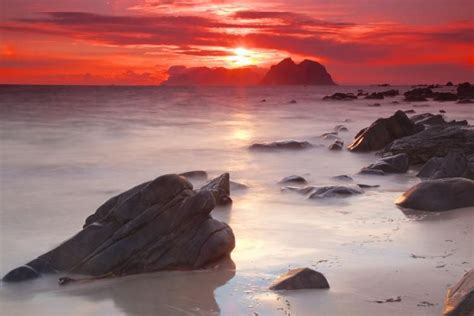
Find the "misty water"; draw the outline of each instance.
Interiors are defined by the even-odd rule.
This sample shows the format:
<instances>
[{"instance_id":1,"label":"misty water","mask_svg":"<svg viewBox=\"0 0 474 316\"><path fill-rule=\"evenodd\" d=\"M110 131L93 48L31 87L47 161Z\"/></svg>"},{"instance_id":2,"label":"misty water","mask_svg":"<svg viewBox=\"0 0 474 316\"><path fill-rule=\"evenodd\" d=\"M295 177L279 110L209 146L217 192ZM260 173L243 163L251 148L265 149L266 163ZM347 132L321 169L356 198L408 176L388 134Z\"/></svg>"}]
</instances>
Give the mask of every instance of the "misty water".
<instances>
[{"instance_id":1,"label":"misty water","mask_svg":"<svg viewBox=\"0 0 474 316\"><path fill-rule=\"evenodd\" d=\"M471 125L474 121L473 105L427 101L419 107L403 102L401 96L384 100L322 101L323 96L334 92L379 91L388 89L379 87L174 88L154 87L81 87L1 86L0 91L0 217L0 271L2 275L54 247L80 230L86 217L109 198L135 185L168 173L179 173L192 170L206 170L212 177L228 171L232 180L249 185L249 190L230 193L234 201L231 209L215 209L211 215L230 224L236 237L236 247L232 254L232 262L223 263L210 270L190 272L163 272L61 286L57 285L58 275L46 276L34 281L0 285L0 314L5 315L210 315L285 315L435 315L440 314L446 289L460 278L473 264L473 236L474 214L472 208L442 213L404 213L392 203L402 192L419 181L412 170L406 174L383 176L363 176L356 173L377 158L375 153L362 154L328 151L327 146L332 142L319 136L332 131L336 125L343 124L350 130L339 134L347 146L358 131L379 117L386 117L398 110L414 109L417 113L445 111L448 119L467 119ZM282 192L277 181L292 174L304 176L313 185L348 184L332 178L344 174L354 177L354 183L377 184L381 186L350 198L314 201L297 194ZM310 267L324 273L330 284L331 290L308 290L285 293L267 291L268 285L280 274L295 267ZM251 143L285 139L305 140L319 146L304 151L267 153L248 151ZM376 304L372 301L399 297L403 300L397 303ZM381 107L367 107L372 103L381 103ZM392 87L405 91L410 87Z\"/></svg>"}]
</instances>

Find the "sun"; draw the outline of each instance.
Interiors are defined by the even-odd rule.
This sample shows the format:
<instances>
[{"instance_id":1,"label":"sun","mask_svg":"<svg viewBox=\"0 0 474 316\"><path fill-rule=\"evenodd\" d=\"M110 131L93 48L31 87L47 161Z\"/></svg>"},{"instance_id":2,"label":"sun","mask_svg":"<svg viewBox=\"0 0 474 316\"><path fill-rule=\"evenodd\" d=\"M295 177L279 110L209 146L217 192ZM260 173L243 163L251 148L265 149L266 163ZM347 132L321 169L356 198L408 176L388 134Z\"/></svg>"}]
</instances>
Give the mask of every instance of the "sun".
<instances>
[{"instance_id":1,"label":"sun","mask_svg":"<svg viewBox=\"0 0 474 316\"><path fill-rule=\"evenodd\" d=\"M234 55L228 57L232 65L237 66L239 67L244 66L255 64L255 53L250 50L242 47L239 47L232 49L232 51Z\"/></svg>"}]
</instances>

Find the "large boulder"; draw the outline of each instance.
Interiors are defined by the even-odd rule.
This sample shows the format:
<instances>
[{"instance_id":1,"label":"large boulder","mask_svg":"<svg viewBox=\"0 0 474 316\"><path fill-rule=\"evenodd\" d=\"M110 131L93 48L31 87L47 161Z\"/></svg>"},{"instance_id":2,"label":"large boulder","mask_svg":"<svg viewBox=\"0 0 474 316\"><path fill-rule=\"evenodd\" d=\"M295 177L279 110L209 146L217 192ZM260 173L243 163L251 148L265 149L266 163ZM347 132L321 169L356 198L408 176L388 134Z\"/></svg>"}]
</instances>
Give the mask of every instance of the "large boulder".
<instances>
[{"instance_id":1,"label":"large boulder","mask_svg":"<svg viewBox=\"0 0 474 316\"><path fill-rule=\"evenodd\" d=\"M424 163L433 157L441 157L445 156L450 152L461 152L468 156L474 154L474 129L470 127L443 125L429 127L416 134L395 140L384 149L384 152L393 154L404 153L408 154L410 159L410 164L417 164Z\"/></svg>"},{"instance_id":2,"label":"large boulder","mask_svg":"<svg viewBox=\"0 0 474 316\"><path fill-rule=\"evenodd\" d=\"M329 285L327 279L321 273L311 269L307 268L298 268L296 269L292 269L278 277L270 286L270 290L288 290L311 289L328 289Z\"/></svg>"},{"instance_id":3,"label":"large boulder","mask_svg":"<svg viewBox=\"0 0 474 316\"><path fill-rule=\"evenodd\" d=\"M257 143L250 145L249 149L253 151L268 151L291 150L302 150L307 149L313 147L313 145L306 141L287 140L283 141L279 141L263 143Z\"/></svg>"},{"instance_id":4,"label":"large boulder","mask_svg":"<svg viewBox=\"0 0 474 316\"><path fill-rule=\"evenodd\" d=\"M408 171L409 165L409 157L406 153L402 153L396 155L384 157L371 164L363 169L364 170L368 169L381 171L383 174L388 173L404 173ZM369 172L361 172L364 173L371 173Z\"/></svg>"},{"instance_id":5,"label":"large boulder","mask_svg":"<svg viewBox=\"0 0 474 316\"><path fill-rule=\"evenodd\" d=\"M228 256L235 246L234 234L229 226L212 218L209 214L217 204L216 197L220 198L228 189L228 174L223 175L199 190L193 190L192 184L183 177L173 174L161 176L152 181L144 183L110 199L97 209L95 213L87 218L82 230L56 248L5 275L3 280L9 282L20 281L37 277L44 273L51 272L73 273L97 277L116 276L174 269L200 269L221 258Z\"/></svg>"},{"instance_id":6,"label":"large boulder","mask_svg":"<svg viewBox=\"0 0 474 316\"><path fill-rule=\"evenodd\" d=\"M379 118L367 128L363 129L357 134L353 143L348 146L349 150L364 152L382 149L391 142L396 139L414 134L417 130L414 123L411 121L403 111L397 111L395 114L388 118Z\"/></svg>"},{"instance_id":7,"label":"large boulder","mask_svg":"<svg viewBox=\"0 0 474 316\"><path fill-rule=\"evenodd\" d=\"M417 176L424 179L436 179L456 177L462 177L469 178L474 180L474 155L472 155L468 158L461 152L451 152L444 157L433 157L425 163L418 173Z\"/></svg>"},{"instance_id":8,"label":"large boulder","mask_svg":"<svg viewBox=\"0 0 474 316\"><path fill-rule=\"evenodd\" d=\"M472 269L464 275L459 282L448 290L445 300L445 306L443 312L443 316L470 316L474 315L474 269Z\"/></svg>"},{"instance_id":9,"label":"large boulder","mask_svg":"<svg viewBox=\"0 0 474 316\"><path fill-rule=\"evenodd\" d=\"M448 178L446 179L442 179L428 180L417 184L405 192L396 200L396 204L401 207L415 210L426 211L445 211L460 208L474 206L474 181L463 178Z\"/></svg>"}]
</instances>

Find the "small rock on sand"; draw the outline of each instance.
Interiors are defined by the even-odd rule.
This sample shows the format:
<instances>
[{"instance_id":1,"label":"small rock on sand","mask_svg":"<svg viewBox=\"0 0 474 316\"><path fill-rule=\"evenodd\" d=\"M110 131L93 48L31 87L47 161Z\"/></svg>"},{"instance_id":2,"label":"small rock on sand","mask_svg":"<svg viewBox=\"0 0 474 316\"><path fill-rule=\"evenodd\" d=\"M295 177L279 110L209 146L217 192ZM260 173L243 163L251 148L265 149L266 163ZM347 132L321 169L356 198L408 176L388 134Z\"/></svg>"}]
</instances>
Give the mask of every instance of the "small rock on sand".
<instances>
[{"instance_id":1,"label":"small rock on sand","mask_svg":"<svg viewBox=\"0 0 474 316\"><path fill-rule=\"evenodd\" d=\"M329 284L326 278L321 273L311 269L307 268L299 268L290 270L286 273L280 276L268 287L272 290L287 290L310 289L329 289Z\"/></svg>"}]
</instances>

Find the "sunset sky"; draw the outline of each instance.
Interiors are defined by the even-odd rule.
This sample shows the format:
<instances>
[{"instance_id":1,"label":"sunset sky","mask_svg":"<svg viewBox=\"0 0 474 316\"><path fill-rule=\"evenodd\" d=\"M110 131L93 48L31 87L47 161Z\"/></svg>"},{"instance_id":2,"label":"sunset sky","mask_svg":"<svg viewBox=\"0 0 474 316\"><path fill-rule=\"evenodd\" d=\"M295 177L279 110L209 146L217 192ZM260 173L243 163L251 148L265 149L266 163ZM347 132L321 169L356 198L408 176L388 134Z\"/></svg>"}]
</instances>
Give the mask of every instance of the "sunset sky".
<instances>
[{"instance_id":1,"label":"sunset sky","mask_svg":"<svg viewBox=\"0 0 474 316\"><path fill-rule=\"evenodd\" d=\"M322 62L339 84L360 84L383 83L402 84L474 81L474 1L470 0L275 0L232 1L220 0L106 0L1 0L0 5L0 83L73 84L158 84L167 78L167 69L172 65L220 67L232 68L249 65L266 67L288 56L297 61L307 58Z\"/></svg>"}]
</instances>

